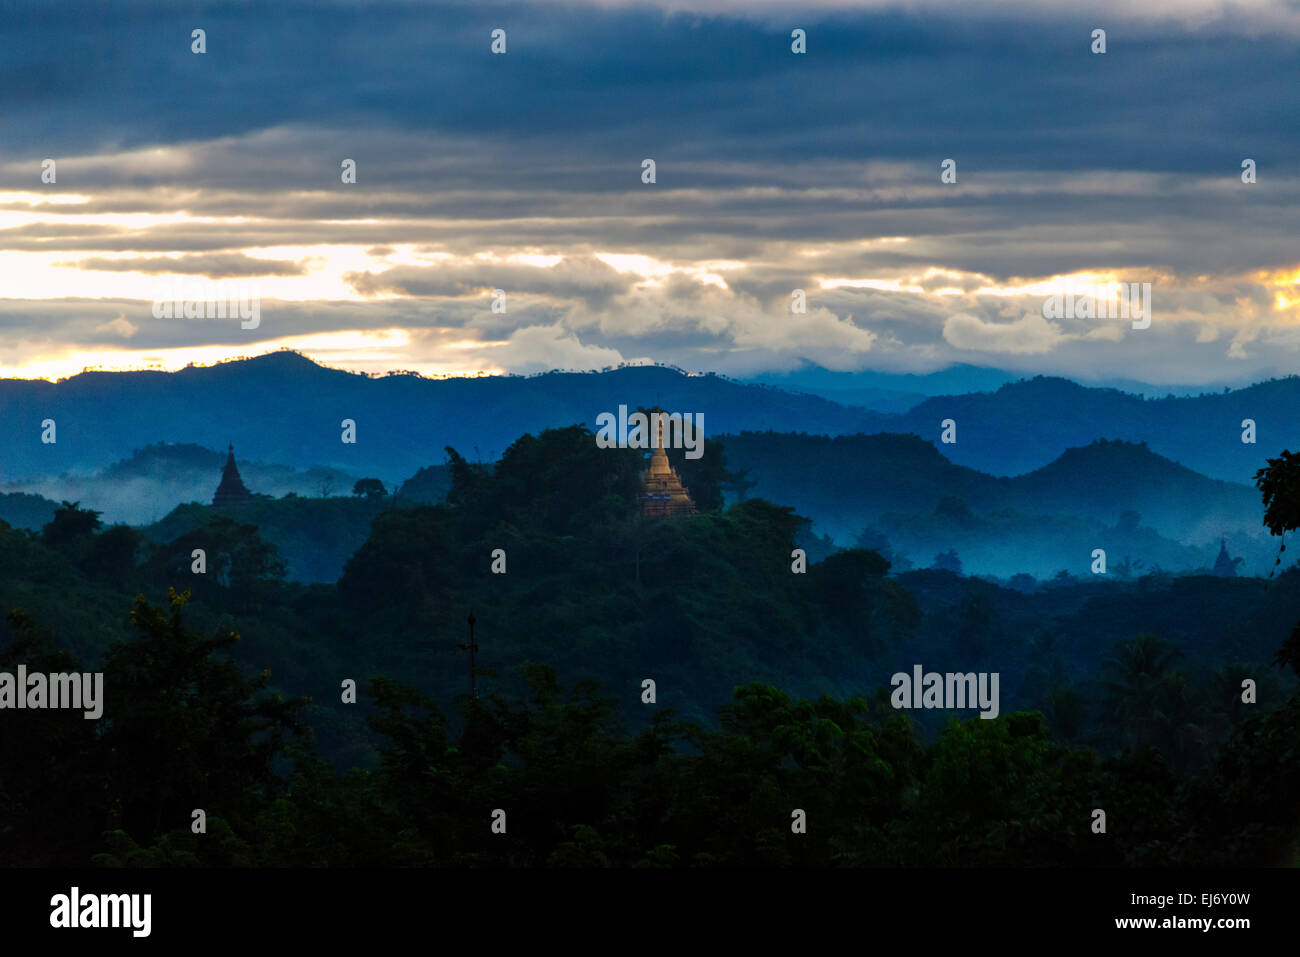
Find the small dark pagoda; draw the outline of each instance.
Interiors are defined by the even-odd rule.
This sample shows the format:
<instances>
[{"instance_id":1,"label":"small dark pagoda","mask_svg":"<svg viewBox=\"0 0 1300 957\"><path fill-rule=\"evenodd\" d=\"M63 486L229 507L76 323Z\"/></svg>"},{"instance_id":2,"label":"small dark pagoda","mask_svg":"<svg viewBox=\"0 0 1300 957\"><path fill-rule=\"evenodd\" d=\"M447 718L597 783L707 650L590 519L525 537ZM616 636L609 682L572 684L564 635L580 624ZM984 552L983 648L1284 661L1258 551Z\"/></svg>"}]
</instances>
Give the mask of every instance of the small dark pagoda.
<instances>
[{"instance_id":1,"label":"small dark pagoda","mask_svg":"<svg viewBox=\"0 0 1300 957\"><path fill-rule=\"evenodd\" d=\"M1244 560L1239 557L1230 557L1226 547L1226 539L1221 537L1221 550L1217 557L1213 570L1213 574L1220 577L1237 577L1236 566Z\"/></svg>"},{"instance_id":2,"label":"small dark pagoda","mask_svg":"<svg viewBox=\"0 0 1300 957\"><path fill-rule=\"evenodd\" d=\"M243 483L237 468L233 452L233 443L228 448L228 458L223 470L221 482L214 496L212 504L219 507L242 504L252 500L252 495Z\"/></svg>"}]
</instances>

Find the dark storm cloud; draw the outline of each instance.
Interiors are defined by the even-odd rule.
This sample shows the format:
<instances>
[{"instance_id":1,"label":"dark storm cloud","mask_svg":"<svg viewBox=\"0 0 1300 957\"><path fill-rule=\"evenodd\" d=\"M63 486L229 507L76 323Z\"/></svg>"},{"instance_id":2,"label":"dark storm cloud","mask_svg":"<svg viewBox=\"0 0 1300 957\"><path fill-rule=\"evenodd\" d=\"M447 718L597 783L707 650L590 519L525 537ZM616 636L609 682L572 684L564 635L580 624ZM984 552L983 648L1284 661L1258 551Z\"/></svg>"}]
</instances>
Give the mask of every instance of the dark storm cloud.
<instances>
[{"instance_id":1,"label":"dark storm cloud","mask_svg":"<svg viewBox=\"0 0 1300 957\"><path fill-rule=\"evenodd\" d=\"M194 346L228 345L239 350L281 338L353 330L373 331L396 327L417 331L469 327L486 307L481 303L450 300L423 302L417 305L393 301L361 305L344 302L289 302L263 298L261 302L261 323L256 330L243 330L237 320L155 318L149 301L108 299L20 300L0 301L0 328L6 346L51 345L71 341L90 346L120 343L127 337L132 348L165 350ZM509 339L509 330L484 330L477 334L485 342ZM124 336L122 323L129 323L134 331Z\"/></svg>"},{"instance_id":2,"label":"dark storm cloud","mask_svg":"<svg viewBox=\"0 0 1300 957\"><path fill-rule=\"evenodd\" d=\"M726 169L727 160L844 158L916 161L927 168L945 156L961 156L973 169L1077 170L1095 167L1200 172L1250 155L1278 167L1295 154L1296 85L1269 81L1297 65L1293 39L1113 25L1109 54L1094 57L1087 46L1093 19L1064 12L1026 22L951 6L942 17L910 17L896 12L796 13L811 38L808 56L791 56L787 26L722 17L671 15L652 9L474 3L402 4L267 2L187 8L168 3L78 3L80 16L50 17L45 3L9 3L0 48L0 109L6 116L6 156L80 155L239 136L294 123L338 129L337 149L349 155L375 131L398 130L470 136L487 155L508 160L513 187L614 193L628 188L624 165L655 154L666 166L703 159L691 185L703 187L765 182L760 168ZM489 32L498 25L509 30L509 55L489 54ZM389 183L408 175L401 156L382 158ZM207 30L207 54L190 53L190 30ZM466 171L450 188L488 186ZM320 157L321 173L338 166Z\"/></svg>"},{"instance_id":3,"label":"dark storm cloud","mask_svg":"<svg viewBox=\"0 0 1300 957\"><path fill-rule=\"evenodd\" d=\"M1271 187L1234 199L1214 193L1232 189L1231 182L1203 179L1168 194L1103 195L1100 191L1054 191L1050 176L1041 182L989 184L982 192L943 204L937 188L916 187L890 207L883 198L808 195L756 200L747 211L740 196L662 191L651 204L639 197L598 202L593 198L522 197L516 213L477 211L492 204L480 197L378 202L365 211L380 221L321 221L363 212L349 202L330 205L320 198L299 198L300 209L282 205L283 219L231 222L221 227L185 222L129 228L87 224L34 224L0 230L0 248L33 251L53 249L140 253L219 251L237 247L339 243L359 245L417 243L428 250L470 254L480 249L528 245L556 249L579 247L639 251L676 261L765 258L812 243L908 236L910 243L855 253L840 250L823 262L809 263L824 274L938 263L1005 279L1089 268L1109 268L1134 263L1191 272L1278 267L1291 263L1296 191L1293 186ZM191 203L194 215L215 216L232 201L211 195L208 203ZM122 211L122 203L94 201L76 209L81 214ZM271 215L255 195L245 195L239 213Z\"/></svg>"}]
</instances>

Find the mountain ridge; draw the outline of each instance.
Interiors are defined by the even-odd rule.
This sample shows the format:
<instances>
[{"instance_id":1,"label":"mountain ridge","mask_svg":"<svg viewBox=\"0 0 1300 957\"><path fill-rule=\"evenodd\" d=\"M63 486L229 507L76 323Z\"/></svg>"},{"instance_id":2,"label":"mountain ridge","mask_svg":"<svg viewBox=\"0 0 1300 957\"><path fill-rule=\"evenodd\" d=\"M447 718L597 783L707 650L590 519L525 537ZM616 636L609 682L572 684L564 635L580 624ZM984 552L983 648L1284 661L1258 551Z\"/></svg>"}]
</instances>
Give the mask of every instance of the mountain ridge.
<instances>
[{"instance_id":1,"label":"mountain ridge","mask_svg":"<svg viewBox=\"0 0 1300 957\"><path fill-rule=\"evenodd\" d=\"M96 471L120 459L124 450L165 440L221 448L232 441L241 456L301 469L322 465L399 482L440 458L449 444L471 459L495 459L518 435L580 423L592 428L599 413L652 405L704 414L705 435L765 431L836 435L906 433L937 440L946 419L955 422L957 442L943 446L949 460L995 475L1017 476L1045 466L1067 450L1101 439L1146 442L1152 451L1210 477L1245 484L1279 450L1300 446L1300 376L1286 376L1223 392L1151 398L1047 375L1003 383L994 391L927 397L905 412L886 413L710 373L692 374L664 366L631 365L597 372L553 371L530 376L490 376L430 379L406 371L377 376L331 368L297 353L283 351L175 372L84 372L56 383L39 380L0 379L0 481ZM57 422L57 443L41 443L41 422ZM340 441L345 418L357 423L357 444ZM1255 424L1257 444L1241 442L1247 419Z\"/></svg>"}]
</instances>

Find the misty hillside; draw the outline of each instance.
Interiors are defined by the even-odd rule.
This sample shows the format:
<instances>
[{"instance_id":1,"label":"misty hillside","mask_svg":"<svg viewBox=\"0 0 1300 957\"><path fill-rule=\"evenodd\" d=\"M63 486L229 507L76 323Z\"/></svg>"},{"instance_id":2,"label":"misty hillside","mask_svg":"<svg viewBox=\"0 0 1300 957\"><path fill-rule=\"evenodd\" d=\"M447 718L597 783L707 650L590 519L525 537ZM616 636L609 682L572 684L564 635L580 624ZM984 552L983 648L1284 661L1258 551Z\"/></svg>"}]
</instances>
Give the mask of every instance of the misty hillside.
<instances>
[{"instance_id":1,"label":"misty hillside","mask_svg":"<svg viewBox=\"0 0 1300 957\"><path fill-rule=\"evenodd\" d=\"M1013 509L1030 514L1064 513L1114 523L1125 510L1137 510L1146 522L1170 537L1181 539L1213 533L1220 525L1259 528L1263 508L1253 487L1208 478L1153 452L1147 445L1101 440L1067 451L1041 469L1015 477L999 477L951 461L946 457L953 446L940 446L913 435L880 434L832 437L768 433L745 433L722 437L732 469L751 469L752 495L790 504L818 522L854 530L890 511L929 511L945 496L957 497L978 510Z\"/></svg>"},{"instance_id":2,"label":"misty hillside","mask_svg":"<svg viewBox=\"0 0 1300 957\"><path fill-rule=\"evenodd\" d=\"M812 521L812 534L830 536L838 546L878 547L899 569L930 566L938 553L955 550L967 574L1045 576L1087 568L1093 548L1105 548L1113 563L1135 570L1197 571L1211 568L1222 536L1245 575L1266 572L1277 544L1262 530L1259 494L1248 486L1209 479L1138 444L1102 440L1068 451L1045 467L1017 477L999 477L948 461L944 453L951 449L911 435L881 434L831 437L800 434L747 432L721 438L730 467L752 485L745 494L790 506ZM10 494L0 494L0 521L35 531L49 521L59 500L75 501L100 513L103 522L148 526L145 534L157 541L170 540L204 523L225 455L197 445L155 443L93 475L53 477L9 485ZM236 517L257 527L282 550L291 578L302 581L334 581L367 532L375 507L329 503L348 500L357 475L320 467L303 470L240 459L239 468L246 484L259 498ZM410 503L440 504L451 482L441 449L434 460L403 481L384 481L388 493ZM689 485L696 463L678 461ZM820 555L827 545L805 545Z\"/></svg>"},{"instance_id":3,"label":"misty hillside","mask_svg":"<svg viewBox=\"0 0 1300 957\"><path fill-rule=\"evenodd\" d=\"M899 573L915 567L949 567L964 574L1010 579L1018 575L1029 575L1041 582L1064 574L1081 579L1093 576L1094 550L1101 549L1106 555L1105 576L1110 579L1129 579L1150 573L1209 574L1220 546L1219 538L1196 545L1177 542L1138 522L1109 524L1064 513L1030 515L1010 509L977 514L956 499L945 501L928 513L884 513L876 526L867 529L852 543L878 549ZM1244 530L1234 530L1226 537L1231 546L1230 556L1243 559L1236 573L1251 576L1268 570L1276 547Z\"/></svg>"},{"instance_id":4,"label":"misty hillside","mask_svg":"<svg viewBox=\"0 0 1300 957\"><path fill-rule=\"evenodd\" d=\"M401 374L373 378L323 367L290 351L173 373L88 373L60 382L0 380L0 425L10 437L0 467L0 517L18 527L39 528L63 499L100 511L105 523L157 524L183 503L208 504L218 482L226 443L233 442L245 485L261 496L324 499L348 495L357 478L374 477L412 501L439 502L447 486L444 446L453 446L470 460L493 461L518 435L580 423L592 428L599 412L650 405L703 414L706 436L723 435L732 470L748 470L752 496L791 506L841 546L882 535L896 563L927 567L938 552L956 548L969 574L1074 571L1094 547L1168 570L1209 568L1223 536L1246 574L1267 569L1275 543L1261 530L1259 497L1250 485L1255 469L1300 438L1290 410L1300 405L1300 378L1275 380L1227 393L1155 400L1045 377L1002 385L997 391L925 398L906 414L890 415L835 404L822 398L659 367L631 367L605 372L436 380ZM310 578L330 577L364 530L350 527L324 543L287 526L272 533L289 552L294 572L311 567ZM926 384L976 385L1006 373L974 369L929 377ZM835 389L851 381L826 371L804 373L799 385ZM949 417L957 422L957 443L939 444L940 422ZM1259 444L1242 444L1240 421L1255 420ZM39 423L56 419L57 443L41 443ZM341 442L342 420L356 421L356 444Z\"/></svg>"},{"instance_id":5,"label":"misty hillside","mask_svg":"<svg viewBox=\"0 0 1300 957\"><path fill-rule=\"evenodd\" d=\"M1126 554L1148 568L1189 570L1211 567L1222 535L1228 537L1233 554L1246 558L1242 572L1266 571L1277 544L1261 528L1262 506L1256 489L1208 478L1158 455L1144 445L1101 440L1069 451L1038 471L1011 478L990 475L949 461L935 445L912 435L826 436L745 433L722 437L731 469L749 469L750 495L790 505L842 545L879 546L865 530L884 535L896 558L901 552L916 566L928 566L937 552L956 548L968 573L1004 575L1086 569L1092 548L1103 548L1118 561Z\"/></svg>"},{"instance_id":6,"label":"misty hillside","mask_svg":"<svg viewBox=\"0 0 1300 957\"><path fill-rule=\"evenodd\" d=\"M1221 536L1228 539L1232 556L1244 559L1240 574L1265 572L1277 545L1262 529L1259 494L1252 488L1209 479L1153 453L1144 445L1102 440L1068 452L1042 469L1014 478L994 476L949 462L935 445L912 435L879 434L835 437L749 432L720 438L731 471L745 473L746 495L790 506L813 523L812 533L830 536L838 545L877 548L900 570L931 566L937 553L955 550L966 574L1049 577L1060 571L1086 573L1093 548L1104 548L1119 576L1152 570L1203 571L1213 566ZM254 525L282 551L292 580L334 582L386 502L440 504L451 484L449 467L440 464L426 466L401 484L390 484L384 502L350 501L350 484L339 484L328 498L313 491L284 493L225 511L239 522ZM167 512L143 530L155 542L169 541L201 526L214 512L203 499L165 499L167 484L194 471L205 489L212 484L221 455L192 446L151 446L81 485L83 507L100 508L95 482L111 492L153 481L149 508ZM54 502L14 500L11 507L41 519L40 525L7 519L20 527L39 528L52 512ZM242 467L250 488L264 494L268 485L257 478L280 467ZM306 485L310 474L280 469Z\"/></svg>"},{"instance_id":7,"label":"misty hillside","mask_svg":"<svg viewBox=\"0 0 1300 957\"><path fill-rule=\"evenodd\" d=\"M255 528L262 539L273 544L285 564L286 575L290 580L308 583L336 582L348 560L367 539L373 519L396 504L391 498L369 499L356 497L304 498L290 496L282 499L263 499L219 509L206 505L190 504L179 506L160 521L140 529L147 539L159 545L180 541L185 544L173 556L178 567L186 565L192 537L196 543L205 540L202 531L209 521L228 519L240 525Z\"/></svg>"},{"instance_id":8,"label":"misty hillside","mask_svg":"<svg viewBox=\"0 0 1300 957\"><path fill-rule=\"evenodd\" d=\"M182 503L210 503L221 476L227 453L191 443L155 443L144 447L94 473L66 474L11 482L3 488L11 493L35 495L56 504L63 500L80 502L83 506L100 512L104 523L148 524L159 520ZM289 494L307 497L348 495L359 477L340 469L317 467L301 470L277 464L246 460L237 448L238 468L247 487L255 494L279 498ZM17 527L38 529L50 517L41 509L23 511L17 501L0 501L0 518Z\"/></svg>"},{"instance_id":9,"label":"misty hillside","mask_svg":"<svg viewBox=\"0 0 1300 957\"><path fill-rule=\"evenodd\" d=\"M22 492L0 493L0 521L16 528L31 530L38 530L51 521L59 502L34 494Z\"/></svg>"},{"instance_id":10,"label":"misty hillside","mask_svg":"<svg viewBox=\"0 0 1300 957\"><path fill-rule=\"evenodd\" d=\"M308 583L331 583L338 580L347 562L368 537L372 521L389 508L442 504L452 483L447 465L427 466L387 495L366 498L349 495L350 483L327 498L289 492L275 499L259 498L245 504L215 508L207 504L180 504L163 518L141 529L146 538L161 545L194 533L216 517L223 516L241 524L256 527L261 537L275 545L284 561L288 579Z\"/></svg>"},{"instance_id":11,"label":"misty hillside","mask_svg":"<svg viewBox=\"0 0 1300 957\"><path fill-rule=\"evenodd\" d=\"M290 579L306 582L336 582L346 562L365 539L372 519L386 508L442 503L451 482L447 465L426 466L402 483L387 486L387 496L364 500L351 495L356 478L338 470L317 468L302 471L256 462L238 462L242 478L256 497L251 503L217 510L209 506L227 456L197 445L160 443L143 448L94 475L51 478L32 483L48 492L46 496L23 492L0 493L0 520L17 529L40 531L52 518L61 501L75 501L82 507L96 511L105 525L120 523L141 526L146 539L162 544L194 531L218 514L261 528L262 534L277 546Z\"/></svg>"}]
</instances>

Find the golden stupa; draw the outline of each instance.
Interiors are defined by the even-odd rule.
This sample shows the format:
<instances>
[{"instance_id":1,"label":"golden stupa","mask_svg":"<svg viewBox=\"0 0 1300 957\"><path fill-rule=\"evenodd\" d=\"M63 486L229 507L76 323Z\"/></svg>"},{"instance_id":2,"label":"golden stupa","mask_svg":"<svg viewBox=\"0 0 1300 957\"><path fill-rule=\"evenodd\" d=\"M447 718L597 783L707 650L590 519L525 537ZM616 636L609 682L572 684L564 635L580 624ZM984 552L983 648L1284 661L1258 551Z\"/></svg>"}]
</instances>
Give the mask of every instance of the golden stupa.
<instances>
[{"instance_id":1,"label":"golden stupa","mask_svg":"<svg viewBox=\"0 0 1300 957\"><path fill-rule=\"evenodd\" d=\"M696 514L696 508L687 490L670 464L663 445L663 423L661 419L658 423L658 434L648 467L642 475L642 489L640 498L643 516L651 517L672 517Z\"/></svg>"}]
</instances>

